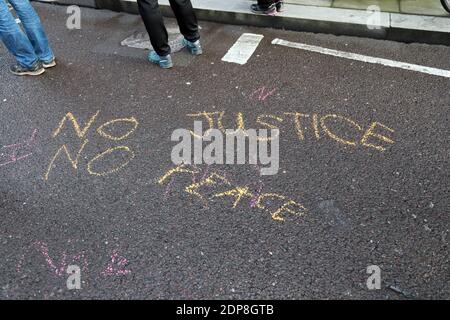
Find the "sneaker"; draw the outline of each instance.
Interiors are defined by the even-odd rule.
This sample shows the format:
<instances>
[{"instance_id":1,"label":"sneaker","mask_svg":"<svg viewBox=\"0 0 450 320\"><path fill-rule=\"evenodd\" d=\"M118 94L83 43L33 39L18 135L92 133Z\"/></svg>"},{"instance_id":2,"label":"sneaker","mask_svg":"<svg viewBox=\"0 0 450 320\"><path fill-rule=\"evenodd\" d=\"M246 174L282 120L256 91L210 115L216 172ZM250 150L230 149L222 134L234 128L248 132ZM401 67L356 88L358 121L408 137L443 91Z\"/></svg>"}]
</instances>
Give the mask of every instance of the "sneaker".
<instances>
[{"instance_id":1,"label":"sneaker","mask_svg":"<svg viewBox=\"0 0 450 320\"><path fill-rule=\"evenodd\" d=\"M187 39L183 39L183 44L189 51L192 55L201 55L202 53L202 47L200 43L200 40L198 40L194 42L188 41Z\"/></svg>"},{"instance_id":2,"label":"sneaker","mask_svg":"<svg viewBox=\"0 0 450 320\"><path fill-rule=\"evenodd\" d=\"M55 66L56 66L56 58L52 58L51 60L47 61L42 61L42 66L46 69L51 68Z\"/></svg>"},{"instance_id":3,"label":"sneaker","mask_svg":"<svg viewBox=\"0 0 450 320\"><path fill-rule=\"evenodd\" d=\"M37 61L33 66L29 68L23 67L19 64L13 65L10 68L10 72L14 74L15 75L22 76L26 75L35 76L40 75L45 72L45 70L42 65L41 61Z\"/></svg>"},{"instance_id":4,"label":"sneaker","mask_svg":"<svg viewBox=\"0 0 450 320\"><path fill-rule=\"evenodd\" d=\"M284 1L282 0L277 0L275 3L277 13L278 12L283 12L284 10Z\"/></svg>"},{"instance_id":5,"label":"sneaker","mask_svg":"<svg viewBox=\"0 0 450 320\"><path fill-rule=\"evenodd\" d=\"M257 4L252 4L251 6L251 10L253 13L267 15L272 16L276 15L277 11L277 8L275 4L273 4L268 7L264 7Z\"/></svg>"},{"instance_id":6,"label":"sneaker","mask_svg":"<svg viewBox=\"0 0 450 320\"><path fill-rule=\"evenodd\" d=\"M164 69L168 69L173 67L173 63L170 54L165 56L160 56L154 51L150 51L149 55L148 56L148 60L153 63L159 65L159 67L163 68Z\"/></svg>"}]
</instances>

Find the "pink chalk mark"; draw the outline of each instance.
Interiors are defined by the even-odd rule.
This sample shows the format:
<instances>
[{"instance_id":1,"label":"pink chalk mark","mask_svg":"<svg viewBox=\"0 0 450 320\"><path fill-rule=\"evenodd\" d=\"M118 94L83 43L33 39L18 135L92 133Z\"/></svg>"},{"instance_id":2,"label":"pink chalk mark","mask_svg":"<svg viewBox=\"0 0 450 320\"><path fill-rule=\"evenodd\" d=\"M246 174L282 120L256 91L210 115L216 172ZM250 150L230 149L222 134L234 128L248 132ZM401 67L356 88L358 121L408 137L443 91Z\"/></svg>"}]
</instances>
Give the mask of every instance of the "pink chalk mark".
<instances>
[{"instance_id":1,"label":"pink chalk mark","mask_svg":"<svg viewBox=\"0 0 450 320\"><path fill-rule=\"evenodd\" d=\"M48 247L46 243L38 241L36 241L35 244L36 248L44 257L47 263L47 264L57 276L61 276L65 274L65 272L67 269L66 257L66 253L64 252L63 252L61 261L58 267L52 258L50 257Z\"/></svg>"},{"instance_id":2,"label":"pink chalk mark","mask_svg":"<svg viewBox=\"0 0 450 320\"><path fill-rule=\"evenodd\" d=\"M129 261L125 258L119 255L117 251L114 251L111 256L111 260L108 264L104 271L103 270L101 274L104 276L124 275L128 275L132 272L129 270L124 269L124 268L128 263ZM117 258L117 263L116 261Z\"/></svg>"},{"instance_id":3,"label":"pink chalk mark","mask_svg":"<svg viewBox=\"0 0 450 320\"><path fill-rule=\"evenodd\" d=\"M46 262L50 269L54 272L56 276L62 276L66 274L66 271L69 264L67 261L70 261L71 263L78 262L83 264L83 271L87 271L88 262L83 251L75 255L69 260L67 258L67 253L64 251L61 256L61 259L59 263L57 263L50 257L48 247L46 243L37 240L34 244L39 252L43 255Z\"/></svg>"},{"instance_id":4,"label":"pink chalk mark","mask_svg":"<svg viewBox=\"0 0 450 320\"><path fill-rule=\"evenodd\" d=\"M21 258L20 258L18 263L16 267L16 271L17 273L21 273L23 263L25 259L25 254L22 254Z\"/></svg>"},{"instance_id":5,"label":"pink chalk mark","mask_svg":"<svg viewBox=\"0 0 450 320\"><path fill-rule=\"evenodd\" d=\"M168 184L167 184L164 196L164 199L167 200L171 191L173 183L174 183L174 177L171 177L171 178Z\"/></svg>"},{"instance_id":6,"label":"pink chalk mark","mask_svg":"<svg viewBox=\"0 0 450 320\"><path fill-rule=\"evenodd\" d=\"M262 87L257 89L250 95L250 99L253 100L264 101L269 97L273 95L277 90L277 88L274 88L270 90L264 86Z\"/></svg>"},{"instance_id":7,"label":"pink chalk mark","mask_svg":"<svg viewBox=\"0 0 450 320\"><path fill-rule=\"evenodd\" d=\"M257 194L252 198L250 202L250 206L251 208L255 208L257 203L258 198L260 195L264 186L264 183L261 181L259 181L259 186Z\"/></svg>"},{"instance_id":8,"label":"pink chalk mark","mask_svg":"<svg viewBox=\"0 0 450 320\"><path fill-rule=\"evenodd\" d=\"M9 159L8 161L1 163L0 162L0 167L3 166L20 161L34 154L30 152L26 154L22 155L19 156L19 151L23 149L30 148L32 148L35 144L35 140L37 132L37 129L35 129L32 134L30 138L22 143L13 144L4 146L0 149L0 155L2 154L2 150L4 149L6 150L10 149L12 150L7 153Z\"/></svg>"}]
</instances>

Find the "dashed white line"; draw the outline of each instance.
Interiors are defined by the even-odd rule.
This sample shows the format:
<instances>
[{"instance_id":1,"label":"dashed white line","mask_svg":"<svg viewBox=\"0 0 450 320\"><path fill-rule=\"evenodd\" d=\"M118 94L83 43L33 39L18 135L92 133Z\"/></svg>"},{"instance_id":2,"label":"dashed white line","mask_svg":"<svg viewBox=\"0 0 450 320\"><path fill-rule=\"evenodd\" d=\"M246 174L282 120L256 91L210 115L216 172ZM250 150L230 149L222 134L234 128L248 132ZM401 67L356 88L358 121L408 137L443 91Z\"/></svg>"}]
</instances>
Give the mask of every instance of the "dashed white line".
<instances>
[{"instance_id":1,"label":"dashed white line","mask_svg":"<svg viewBox=\"0 0 450 320\"><path fill-rule=\"evenodd\" d=\"M250 58L256 50L264 36L259 34L244 33L240 37L229 50L226 54L221 60L227 62L236 63L242 65L246 64Z\"/></svg>"},{"instance_id":2,"label":"dashed white line","mask_svg":"<svg viewBox=\"0 0 450 320\"><path fill-rule=\"evenodd\" d=\"M443 77L450 78L450 70L439 69L420 65L413 64L397 61L375 57L330 49L322 47L287 41L280 39L274 39L271 44L278 45L300 49L304 50L343 58L353 60L369 63L376 64L413 71L419 72L432 75Z\"/></svg>"}]
</instances>

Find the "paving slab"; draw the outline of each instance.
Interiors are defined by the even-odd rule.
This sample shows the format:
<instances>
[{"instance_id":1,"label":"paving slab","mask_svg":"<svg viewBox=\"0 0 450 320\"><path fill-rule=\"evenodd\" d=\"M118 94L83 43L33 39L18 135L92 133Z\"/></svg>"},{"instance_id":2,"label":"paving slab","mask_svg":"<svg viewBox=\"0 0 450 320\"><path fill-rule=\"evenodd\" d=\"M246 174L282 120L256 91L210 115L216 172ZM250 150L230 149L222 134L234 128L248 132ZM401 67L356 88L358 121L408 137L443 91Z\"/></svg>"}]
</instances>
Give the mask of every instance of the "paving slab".
<instances>
[{"instance_id":1,"label":"paving slab","mask_svg":"<svg viewBox=\"0 0 450 320\"><path fill-rule=\"evenodd\" d=\"M370 6L374 5L380 7L381 11L390 12L400 12L400 6L398 0L334 0L331 7L338 8L345 8L365 10Z\"/></svg>"},{"instance_id":2,"label":"paving slab","mask_svg":"<svg viewBox=\"0 0 450 320\"><path fill-rule=\"evenodd\" d=\"M400 12L406 14L429 15L442 16L449 17L449 12L445 11L441 4L439 0L428 1L406 0L401 0L400 5Z\"/></svg>"},{"instance_id":3,"label":"paving slab","mask_svg":"<svg viewBox=\"0 0 450 320\"><path fill-rule=\"evenodd\" d=\"M377 1L369 1L361 2L352 0L340 2L335 1L332 5L353 6L358 9L328 7L328 3L322 3L309 1L303 5L290 3L286 4L285 11L273 17L252 14L249 9L250 2L246 0L223 1L207 0L191 0L199 18L203 20L242 25L248 25L300 31L369 37L379 39L389 39L406 42L421 42L425 43L450 45L450 35L442 25L446 23L445 20L433 19L419 19L422 22L418 25L414 25L418 18L416 14L403 14L395 17L396 21L395 26L391 25L391 11L398 11L398 1L381 2ZM138 14L136 0L97 0L97 5L101 8L105 8ZM372 11L361 10L370 4L381 4L383 10L377 18ZM163 13L168 16L173 16L168 0L159 0L160 6ZM441 17L450 21L450 14Z\"/></svg>"}]
</instances>

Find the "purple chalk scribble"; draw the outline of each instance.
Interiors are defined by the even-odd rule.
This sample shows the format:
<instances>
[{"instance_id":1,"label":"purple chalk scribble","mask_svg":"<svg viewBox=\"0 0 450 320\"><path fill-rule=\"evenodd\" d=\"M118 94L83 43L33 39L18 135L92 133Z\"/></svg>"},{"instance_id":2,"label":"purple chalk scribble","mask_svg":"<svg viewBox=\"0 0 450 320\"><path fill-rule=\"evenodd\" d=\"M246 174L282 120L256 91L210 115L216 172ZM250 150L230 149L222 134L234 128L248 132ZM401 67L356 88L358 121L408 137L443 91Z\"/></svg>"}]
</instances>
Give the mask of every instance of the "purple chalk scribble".
<instances>
[{"instance_id":1,"label":"purple chalk scribble","mask_svg":"<svg viewBox=\"0 0 450 320\"><path fill-rule=\"evenodd\" d=\"M257 204L258 199L261 193L263 188L264 188L264 183L261 181L260 180L258 190L255 196L251 199L250 203L250 207L253 208L255 208Z\"/></svg>"},{"instance_id":2,"label":"purple chalk scribble","mask_svg":"<svg viewBox=\"0 0 450 320\"><path fill-rule=\"evenodd\" d=\"M43 256L47 265L57 277L65 276L68 265L72 263L76 262L83 265L83 270L87 271L88 264L84 251L74 255L70 258L65 251L61 254L60 262L56 262L55 259L50 256L48 246L45 242L40 241L36 241L26 249L28 255L30 254L30 250L35 250ZM22 267L25 261L26 255L22 254L16 267L16 273L22 273Z\"/></svg>"},{"instance_id":3,"label":"purple chalk scribble","mask_svg":"<svg viewBox=\"0 0 450 320\"><path fill-rule=\"evenodd\" d=\"M73 256L72 256L70 260L67 259L68 257L65 251L61 254L61 259L59 263L57 263L50 257L48 247L46 243L37 240L34 244L36 248L42 255L45 259L48 266L54 272L56 276L60 277L65 275L68 265L67 261L71 262L78 262L83 264L83 270L87 272L88 263L86 258L84 252L81 252Z\"/></svg>"},{"instance_id":4,"label":"purple chalk scribble","mask_svg":"<svg viewBox=\"0 0 450 320\"><path fill-rule=\"evenodd\" d=\"M128 264L128 260L125 258L119 255L117 251L114 251L112 255L111 256L111 260L101 274L104 276L121 275L127 275L131 273L130 269L129 271L123 268Z\"/></svg>"},{"instance_id":5,"label":"purple chalk scribble","mask_svg":"<svg viewBox=\"0 0 450 320\"><path fill-rule=\"evenodd\" d=\"M264 86L263 87L256 89L250 96L250 100L252 100L265 101L268 97L273 95L277 90L277 88L269 89Z\"/></svg>"},{"instance_id":6,"label":"purple chalk scribble","mask_svg":"<svg viewBox=\"0 0 450 320\"><path fill-rule=\"evenodd\" d=\"M31 149L35 146L35 142L37 131L37 129L35 129L32 134L30 138L21 143L14 144L2 146L0 149L0 167L10 164L14 163L27 158L32 155Z\"/></svg>"}]
</instances>

